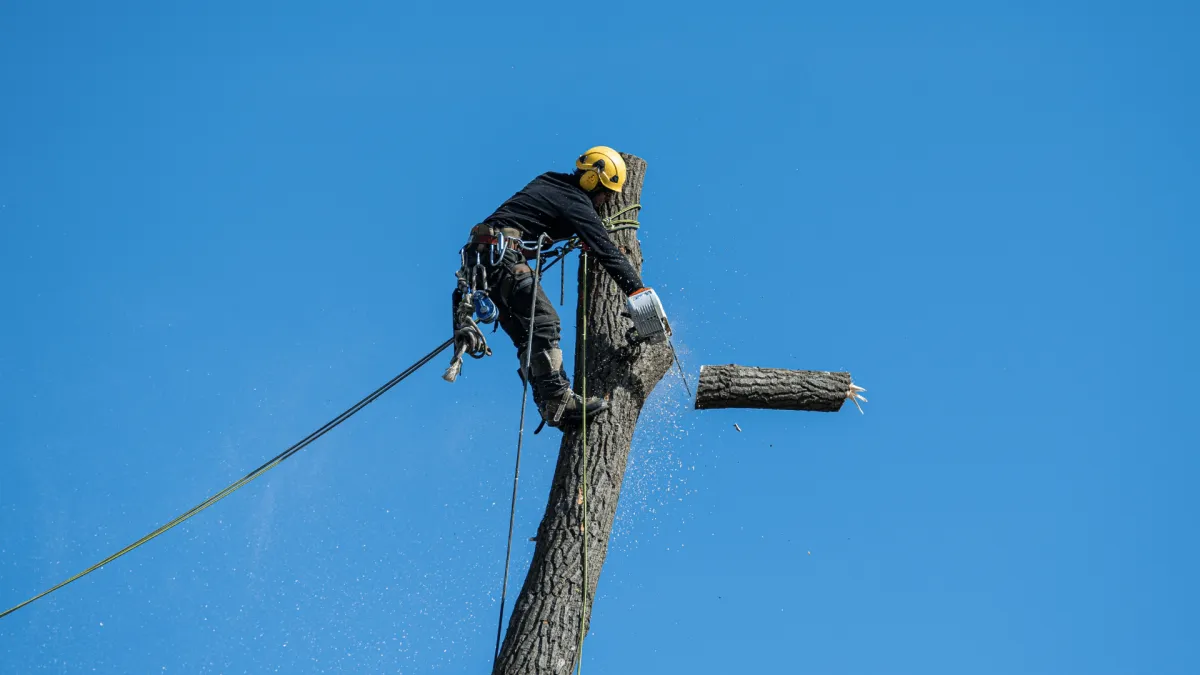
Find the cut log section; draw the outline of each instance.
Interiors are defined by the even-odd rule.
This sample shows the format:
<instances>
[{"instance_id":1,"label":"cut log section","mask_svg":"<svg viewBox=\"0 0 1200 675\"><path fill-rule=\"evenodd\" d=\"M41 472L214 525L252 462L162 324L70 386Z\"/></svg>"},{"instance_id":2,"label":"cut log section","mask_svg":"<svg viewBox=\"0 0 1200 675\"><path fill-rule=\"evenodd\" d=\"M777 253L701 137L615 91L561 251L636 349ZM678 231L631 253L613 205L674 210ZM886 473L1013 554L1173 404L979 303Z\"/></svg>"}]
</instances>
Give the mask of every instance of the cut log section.
<instances>
[{"instance_id":1,"label":"cut log section","mask_svg":"<svg viewBox=\"0 0 1200 675\"><path fill-rule=\"evenodd\" d=\"M846 400L852 400L858 407L858 401L867 401L860 393L866 390L852 383L851 373L751 367L731 365L701 366L695 402L695 409L749 408L822 412L838 412Z\"/></svg>"}]
</instances>

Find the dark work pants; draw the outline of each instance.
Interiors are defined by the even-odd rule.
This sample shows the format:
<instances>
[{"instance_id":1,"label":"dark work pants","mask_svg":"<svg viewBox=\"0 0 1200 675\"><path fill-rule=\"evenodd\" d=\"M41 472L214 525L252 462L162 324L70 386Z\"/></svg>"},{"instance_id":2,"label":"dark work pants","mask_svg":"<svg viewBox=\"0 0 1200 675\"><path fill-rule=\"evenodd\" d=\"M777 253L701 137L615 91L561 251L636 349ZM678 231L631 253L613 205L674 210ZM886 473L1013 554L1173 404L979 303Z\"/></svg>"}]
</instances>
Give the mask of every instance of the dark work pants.
<instances>
[{"instance_id":1,"label":"dark work pants","mask_svg":"<svg viewBox=\"0 0 1200 675\"><path fill-rule=\"evenodd\" d=\"M507 251L502 262L489 268L488 281L491 290L490 296L500 310L499 323L517 348L519 361L524 362L526 342L532 339L533 354L558 348L561 335L561 320L540 284L535 297L533 272L523 257L514 251ZM537 306L532 328L530 324L531 308L535 302Z\"/></svg>"}]
</instances>

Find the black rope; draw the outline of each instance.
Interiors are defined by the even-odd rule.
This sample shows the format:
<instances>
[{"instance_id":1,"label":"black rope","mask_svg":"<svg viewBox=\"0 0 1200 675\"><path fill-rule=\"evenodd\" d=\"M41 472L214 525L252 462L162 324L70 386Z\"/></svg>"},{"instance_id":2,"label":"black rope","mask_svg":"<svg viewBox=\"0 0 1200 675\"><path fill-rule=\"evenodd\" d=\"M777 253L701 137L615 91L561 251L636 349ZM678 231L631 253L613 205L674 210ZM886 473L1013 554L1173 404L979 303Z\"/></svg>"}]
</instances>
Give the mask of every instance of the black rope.
<instances>
[{"instance_id":1,"label":"black rope","mask_svg":"<svg viewBox=\"0 0 1200 675\"><path fill-rule=\"evenodd\" d=\"M39 594L1 613L0 619L79 579L141 546L183 522L227 496L298 452L345 421L422 367L453 343L451 339L443 343L417 362L348 409L303 439L240 479L191 509L133 543L83 571Z\"/></svg>"},{"instance_id":2,"label":"black rope","mask_svg":"<svg viewBox=\"0 0 1200 675\"><path fill-rule=\"evenodd\" d=\"M541 254L542 238L538 239L537 263L534 272L534 282L528 335L526 342L526 351L522 369L523 386L516 459L505 562L493 668L499 656L510 564L515 515L515 505L518 493L519 473L525 423L525 416L528 393L533 336L533 329L536 312L540 279L544 260Z\"/></svg>"},{"instance_id":3,"label":"black rope","mask_svg":"<svg viewBox=\"0 0 1200 675\"><path fill-rule=\"evenodd\" d=\"M533 323L536 316L536 306L541 274L550 269L556 264L563 261L574 249L582 246L578 238L573 237L560 248L543 254L542 249L544 234L537 241L537 263L534 274L533 300L531 308L529 328L530 334L526 344L526 353L523 369L523 388L515 469L503 582L493 665L494 670L499 656L502 636L507 586L511 556L511 549L515 517L515 507L518 491L519 472L524 430L529 372L529 364L531 359ZM610 233L630 229L637 229L639 225L636 220L605 220L605 227ZM563 266L560 290L560 304L564 303L565 285L565 266ZM614 214L614 218L639 208L641 204L635 204ZM539 433L546 423L544 418L533 434ZM544 261L554 255L548 264ZM585 558L585 578L586 576L586 556ZM584 419L586 424L586 411Z\"/></svg>"}]
</instances>

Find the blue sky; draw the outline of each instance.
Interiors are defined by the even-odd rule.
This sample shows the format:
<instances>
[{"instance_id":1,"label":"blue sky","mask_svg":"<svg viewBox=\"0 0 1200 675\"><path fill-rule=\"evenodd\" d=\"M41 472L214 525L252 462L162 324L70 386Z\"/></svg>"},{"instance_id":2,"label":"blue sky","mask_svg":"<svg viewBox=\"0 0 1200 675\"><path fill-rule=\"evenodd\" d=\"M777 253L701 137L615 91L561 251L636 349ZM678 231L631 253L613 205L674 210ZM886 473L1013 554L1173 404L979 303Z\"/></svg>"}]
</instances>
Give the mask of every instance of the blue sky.
<instances>
[{"instance_id":1,"label":"blue sky","mask_svg":"<svg viewBox=\"0 0 1200 675\"><path fill-rule=\"evenodd\" d=\"M456 252L469 227L540 171L565 168L584 147L604 143L648 159L643 212L644 279L663 296L689 374L716 363L851 371L870 399L866 415L692 410L675 374L656 391L639 430L584 658L587 672L1036 673L1196 673L1196 458L1197 276L1194 272L1200 156L1194 2L862 2L813 4L477 4L399 9L400 3L214 3L184 8L145 3L6 4L0 11L0 236L0 605L11 606L124 546L290 445L445 339ZM457 384L441 381L442 358L327 437L186 525L0 622L0 661L10 673L479 673L490 667L520 393L511 346L499 335L494 358L469 363ZM544 432L526 443L512 583L522 581L557 451L557 432Z\"/></svg>"}]
</instances>

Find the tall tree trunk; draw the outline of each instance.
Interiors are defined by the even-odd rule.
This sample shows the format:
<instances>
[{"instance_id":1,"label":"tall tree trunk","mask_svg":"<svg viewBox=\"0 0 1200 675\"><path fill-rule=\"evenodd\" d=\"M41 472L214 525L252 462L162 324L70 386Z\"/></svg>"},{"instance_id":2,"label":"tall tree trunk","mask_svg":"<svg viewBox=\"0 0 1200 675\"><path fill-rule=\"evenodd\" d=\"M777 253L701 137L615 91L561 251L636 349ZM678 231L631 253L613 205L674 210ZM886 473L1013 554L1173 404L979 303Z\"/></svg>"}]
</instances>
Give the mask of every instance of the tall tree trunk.
<instances>
[{"instance_id":1,"label":"tall tree trunk","mask_svg":"<svg viewBox=\"0 0 1200 675\"><path fill-rule=\"evenodd\" d=\"M582 613L585 632L601 569L604 562L635 427L646 399L671 366L673 356L669 344L631 346L625 337L631 321L622 315L627 299L599 265L590 260L580 266L580 300L577 312L577 329L587 328L586 348L576 349L574 387L581 392L586 354L586 393L607 397L610 408L587 424L587 600L585 609L582 592L583 496L583 437L579 426L565 427L547 507L538 531L533 561L514 607L494 673L507 675L569 672L578 656ZM607 217L639 202L646 163L636 156L623 154L629 171L626 186L617 200L601 206L600 215ZM643 254L634 230L614 232L613 239L640 272ZM586 273L586 298L583 291Z\"/></svg>"},{"instance_id":2,"label":"tall tree trunk","mask_svg":"<svg viewBox=\"0 0 1200 675\"><path fill-rule=\"evenodd\" d=\"M733 365L701 366L695 401L695 409L742 408L777 409L822 412L838 412L845 401L856 396L858 391L865 391L853 385L849 372L836 372L749 367Z\"/></svg>"}]
</instances>

